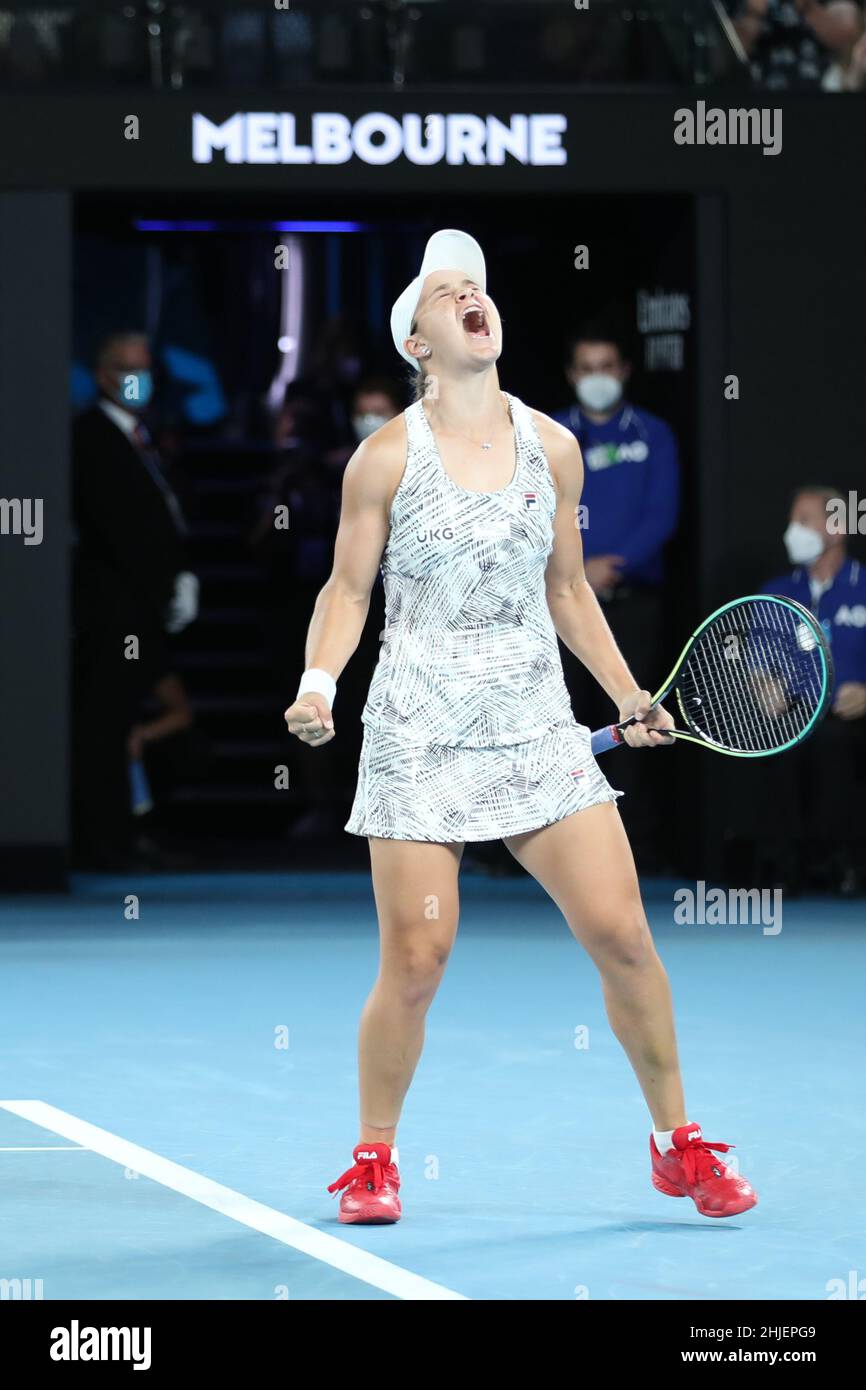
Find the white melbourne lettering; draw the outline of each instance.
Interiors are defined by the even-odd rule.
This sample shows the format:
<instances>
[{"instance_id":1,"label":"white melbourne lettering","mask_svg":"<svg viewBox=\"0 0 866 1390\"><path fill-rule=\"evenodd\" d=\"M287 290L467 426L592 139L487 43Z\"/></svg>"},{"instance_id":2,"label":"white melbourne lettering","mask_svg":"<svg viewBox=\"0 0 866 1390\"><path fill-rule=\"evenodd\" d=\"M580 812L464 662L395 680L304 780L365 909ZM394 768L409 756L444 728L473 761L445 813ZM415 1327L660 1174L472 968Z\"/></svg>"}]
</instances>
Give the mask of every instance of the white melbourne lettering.
<instances>
[{"instance_id":1,"label":"white melbourne lettering","mask_svg":"<svg viewBox=\"0 0 866 1390\"><path fill-rule=\"evenodd\" d=\"M373 165L387 165L402 157L413 164L502 165L508 157L527 166L566 165L568 155L561 141L567 128L567 116L556 113L512 114L507 121L468 113L405 113L399 117L375 110L353 121L340 112L316 112L305 119L300 133L298 116L290 112L238 112L221 122L212 122L200 111L192 115L192 158L195 163L208 164L219 153L227 164L342 164L354 159Z\"/></svg>"}]
</instances>

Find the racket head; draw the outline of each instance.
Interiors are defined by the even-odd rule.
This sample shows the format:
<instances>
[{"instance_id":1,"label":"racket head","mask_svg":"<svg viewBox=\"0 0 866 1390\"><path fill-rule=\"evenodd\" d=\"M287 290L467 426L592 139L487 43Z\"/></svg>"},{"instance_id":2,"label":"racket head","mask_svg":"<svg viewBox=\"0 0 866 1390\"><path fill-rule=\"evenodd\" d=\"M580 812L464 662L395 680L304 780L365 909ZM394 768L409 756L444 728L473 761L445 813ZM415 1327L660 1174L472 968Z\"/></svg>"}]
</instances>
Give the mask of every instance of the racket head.
<instances>
[{"instance_id":1,"label":"racket head","mask_svg":"<svg viewBox=\"0 0 866 1390\"><path fill-rule=\"evenodd\" d=\"M775 755L797 745L811 734L829 707L835 680L830 645L816 616L798 602L782 595L750 595L727 603L713 613L693 633L659 699L673 689L685 728L676 736L731 756L757 758Z\"/></svg>"}]
</instances>

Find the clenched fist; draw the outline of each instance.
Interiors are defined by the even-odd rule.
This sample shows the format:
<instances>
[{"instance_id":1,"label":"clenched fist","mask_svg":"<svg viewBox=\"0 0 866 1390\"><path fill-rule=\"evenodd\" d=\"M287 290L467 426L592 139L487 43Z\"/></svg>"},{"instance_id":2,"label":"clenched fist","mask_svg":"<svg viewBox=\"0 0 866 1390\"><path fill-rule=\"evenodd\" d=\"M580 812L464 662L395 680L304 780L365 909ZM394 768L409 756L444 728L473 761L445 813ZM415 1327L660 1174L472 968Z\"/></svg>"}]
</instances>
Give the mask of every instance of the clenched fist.
<instances>
[{"instance_id":1,"label":"clenched fist","mask_svg":"<svg viewBox=\"0 0 866 1390\"><path fill-rule=\"evenodd\" d=\"M324 696L313 691L307 691L285 711L284 716L289 733L297 736L303 743L319 748L335 737L334 725L329 705Z\"/></svg>"}]
</instances>

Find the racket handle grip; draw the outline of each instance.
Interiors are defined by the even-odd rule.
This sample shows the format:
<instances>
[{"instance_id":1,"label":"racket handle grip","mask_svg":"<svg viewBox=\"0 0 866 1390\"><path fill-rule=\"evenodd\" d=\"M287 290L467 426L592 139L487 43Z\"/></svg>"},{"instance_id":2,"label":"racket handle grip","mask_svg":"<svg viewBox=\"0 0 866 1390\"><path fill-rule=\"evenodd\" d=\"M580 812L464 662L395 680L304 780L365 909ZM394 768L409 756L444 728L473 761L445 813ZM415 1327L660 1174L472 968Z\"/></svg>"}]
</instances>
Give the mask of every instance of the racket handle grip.
<instances>
[{"instance_id":1,"label":"racket handle grip","mask_svg":"<svg viewBox=\"0 0 866 1390\"><path fill-rule=\"evenodd\" d=\"M615 725L611 725L592 732L591 738L591 749L594 757L624 743L621 729Z\"/></svg>"}]
</instances>

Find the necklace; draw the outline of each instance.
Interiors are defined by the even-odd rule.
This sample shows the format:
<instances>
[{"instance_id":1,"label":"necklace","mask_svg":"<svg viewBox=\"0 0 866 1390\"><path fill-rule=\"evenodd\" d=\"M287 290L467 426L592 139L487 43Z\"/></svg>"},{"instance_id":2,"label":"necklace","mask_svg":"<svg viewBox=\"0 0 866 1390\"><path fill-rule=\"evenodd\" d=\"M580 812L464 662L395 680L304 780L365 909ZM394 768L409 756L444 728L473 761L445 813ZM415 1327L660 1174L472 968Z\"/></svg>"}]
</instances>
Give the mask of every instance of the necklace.
<instances>
[{"instance_id":1,"label":"necklace","mask_svg":"<svg viewBox=\"0 0 866 1390\"><path fill-rule=\"evenodd\" d=\"M491 449L493 446L493 440L486 440L484 441L478 441L481 449L486 451ZM469 441L474 444L476 441ZM429 423L429 416L428 418L428 425Z\"/></svg>"}]
</instances>

